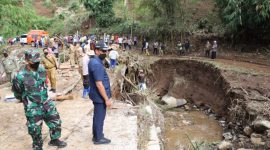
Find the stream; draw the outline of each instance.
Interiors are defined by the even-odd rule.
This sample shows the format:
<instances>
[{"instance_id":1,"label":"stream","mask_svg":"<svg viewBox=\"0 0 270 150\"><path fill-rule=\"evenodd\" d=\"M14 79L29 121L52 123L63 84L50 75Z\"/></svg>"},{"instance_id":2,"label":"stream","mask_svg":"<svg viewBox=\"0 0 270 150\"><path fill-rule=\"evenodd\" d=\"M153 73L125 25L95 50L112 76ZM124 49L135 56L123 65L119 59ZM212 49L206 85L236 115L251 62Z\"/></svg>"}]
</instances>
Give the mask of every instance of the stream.
<instances>
[{"instance_id":1,"label":"stream","mask_svg":"<svg viewBox=\"0 0 270 150\"><path fill-rule=\"evenodd\" d=\"M164 116L165 118L165 149L168 150L191 149L193 149L192 147L197 145L199 147L204 147L207 149L208 144L210 144L214 142L220 142L222 139L222 128L219 124L217 120L208 116L201 111L193 110L195 111L189 111L181 110L177 109L177 111L169 111L165 112Z\"/></svg>"}]
</instances>

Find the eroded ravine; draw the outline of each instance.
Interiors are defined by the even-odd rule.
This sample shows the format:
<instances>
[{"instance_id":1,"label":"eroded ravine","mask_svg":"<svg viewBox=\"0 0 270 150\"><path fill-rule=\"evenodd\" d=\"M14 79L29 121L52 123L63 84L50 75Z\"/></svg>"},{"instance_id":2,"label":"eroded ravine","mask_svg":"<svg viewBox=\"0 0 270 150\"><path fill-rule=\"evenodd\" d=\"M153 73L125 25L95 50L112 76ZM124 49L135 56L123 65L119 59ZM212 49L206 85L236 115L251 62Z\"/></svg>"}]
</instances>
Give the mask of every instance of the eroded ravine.
<instances>
[{"instance_id":1,"label":"eroded ravine","mask_svg":"<svg viewBox=\"0 0 270 150\"><path fill-rule=\"evenodd\" d=\"M210 145L209 149L217 148L217 144L224 140L231 142L234 148L265 148L269 147L267 143L267 136L266 132L260 135L263 142L255 145L250 136L245 133L244 128L248 127L256 129L253 125L254 121L267 118L268 114L265 107L258 107L264 104L269 104L267 101L267 90L270 87L264 83L269 81L266 75L262 75L246 71L241 66L237 67L236 61L234 68L222 67L221 65L207 60L177 59L158 59L150 61L148 60L139 60L142 58L136 58L138 68L144 68L147 72L147 81L148 89L159 98L152 99L159 106L163 108L164 122L164 126L161 133L161 140L165 149L175 149L183 147L191 147L191 143L201 144L202 141L206 145ZM163 107L164 103L161 98L168 95L178 99L183 99L187 100L187 105L168 110ZM251 104L256 104L254 109ZM254 130L253 135L258 134ZM145 96L149 98L150 95ZM150 62L149 66L146 65Z\"/></svg>"}]
</instances>

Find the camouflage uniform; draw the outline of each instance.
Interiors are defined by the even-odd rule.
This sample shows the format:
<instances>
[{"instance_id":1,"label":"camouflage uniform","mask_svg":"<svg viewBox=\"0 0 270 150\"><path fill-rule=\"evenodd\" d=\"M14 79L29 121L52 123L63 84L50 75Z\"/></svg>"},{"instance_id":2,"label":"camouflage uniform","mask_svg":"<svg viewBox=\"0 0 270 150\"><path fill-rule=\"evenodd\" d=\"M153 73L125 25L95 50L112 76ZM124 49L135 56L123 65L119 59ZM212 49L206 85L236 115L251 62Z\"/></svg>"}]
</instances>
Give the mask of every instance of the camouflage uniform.
<instances>
[{"instance_id":1,"label":"camouflage uniform","mask_svg":"<svg viewBox=\"0 0 270 150\"><path fill-rule=\"evenodd\" d=\"M40 65L37 71L31 71L27 66L20 70L16 77L13 81L13 85L12 87L14 94L16 98L23 102L25 114L27 121L28 132L31 136L33 140L33 150L42 150L43 141L42 140L42 124L44 120L50 130L50 136L52 140L60 138L61 134L61 121L58 113L56 109L54 101L48 98L47 89L47 85L45 84L46 76L45 68ZM30 52L29 51L27 56L29 61L34 62L40 62L40 54L34 50Z\"/></svg>"},{"instance_id":2,"label":"camouflage uniform","mask_svg":"<svg viewBox=\"0 0 270 150\"><path fill-rule=\"evenodd\" d=\"M18 70L18 65L16 59L15 59L10 56L7 57L2 59L2 61L1 61L5 72L9 81L10 83L16 74L17 68ZM7 50L4 50L4 52L2 52L7 54L8 53Z\"/></svg>"}]
</instances>

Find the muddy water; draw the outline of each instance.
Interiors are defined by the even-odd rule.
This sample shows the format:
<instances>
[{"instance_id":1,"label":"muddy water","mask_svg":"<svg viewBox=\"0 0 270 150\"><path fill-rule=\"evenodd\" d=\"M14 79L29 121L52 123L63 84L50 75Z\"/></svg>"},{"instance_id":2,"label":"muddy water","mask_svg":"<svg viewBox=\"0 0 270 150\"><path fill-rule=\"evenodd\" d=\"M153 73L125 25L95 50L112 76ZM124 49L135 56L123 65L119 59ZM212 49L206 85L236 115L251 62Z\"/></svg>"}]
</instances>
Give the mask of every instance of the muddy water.
<instances>
[{"instance_id":1,"label":"muddy water","mask_svg":"<svg viewBox=\"0 0 270 150\"><path fill-rule=\"evenodd\" d=\"M199 144L202 142L206 143L206 145L215 142L221 141L222 135L222 129L219 125L217 121L204 114L203 112L199 111L193 111L187 112L183 110L184 111L177 112L173 111L169 111L165 113L165 128L166 126L165 135L165 149L168 150L178 150L183 148L188 149L192 149L191 141L196 143Z\"/></svg>"}]
</instances>

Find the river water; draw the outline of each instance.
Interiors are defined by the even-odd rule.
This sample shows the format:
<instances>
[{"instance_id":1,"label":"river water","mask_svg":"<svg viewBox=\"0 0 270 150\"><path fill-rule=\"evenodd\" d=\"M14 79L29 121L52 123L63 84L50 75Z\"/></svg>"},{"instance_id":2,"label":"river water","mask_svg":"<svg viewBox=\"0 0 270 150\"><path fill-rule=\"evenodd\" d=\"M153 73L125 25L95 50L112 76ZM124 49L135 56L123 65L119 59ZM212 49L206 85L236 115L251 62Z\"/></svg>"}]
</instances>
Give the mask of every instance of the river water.
<instances>
[{"instance_id":1,"label":"river water","mask_svg":"<svg viewBox=\"0 0 270 150\"><path fill-rule=\"evenodd\" d=\"M206 115L203 112L199 111L187 111L181 110L179 111L167 111L164 116L165 116L165 149L168 150L192 149L192 145L195 146L196 144L201 146L200 147L202 148L202 141L206 147L203 149L208 149L207 145L212 143L214 142L218 142L222 140L222 128L219 124L217 120Z\"/></svg>"}]
</instances>

